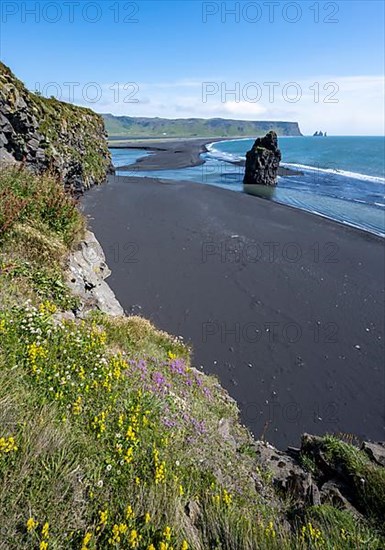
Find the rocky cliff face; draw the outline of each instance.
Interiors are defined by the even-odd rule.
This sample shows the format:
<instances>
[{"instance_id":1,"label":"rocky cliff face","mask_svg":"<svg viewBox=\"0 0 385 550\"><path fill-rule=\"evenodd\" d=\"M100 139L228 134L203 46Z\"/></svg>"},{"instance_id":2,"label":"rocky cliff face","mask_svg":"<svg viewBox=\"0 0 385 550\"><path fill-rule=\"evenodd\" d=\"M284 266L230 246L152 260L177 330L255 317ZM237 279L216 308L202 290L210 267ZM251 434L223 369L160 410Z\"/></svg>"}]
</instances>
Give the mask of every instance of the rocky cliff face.
<instances>
[{"instance_id":1,"label":"rocky cliff face","mask_svg":"<svg viewBox=\"0 0 385 550\"><path fill-rule=\"evenodd\" d=\"M244 181L244 185L258 185L275 186L277 183L278 170L281 159L281 153L278 147L278 143L277 134L271 130L265 137L256 140L251 150L247 152L246 159L246 167Z\"/></svg>"},{"instance_id":2,"label":"rocky cliff face","mask_svg":"<svg viewBox=\"0 0 385 550\"><path fill-rule=\"evenodd\" d=\"M111 158L107 146L104 124L102 117L88 109L61 102L55 99L46 99L28 91L6 66L0 62L0 162L20 162L38 172L42 172L48 169L56 174L67 188L79 192L104 181L107 173L112 169Z\"/></svg>"}]
</instances>

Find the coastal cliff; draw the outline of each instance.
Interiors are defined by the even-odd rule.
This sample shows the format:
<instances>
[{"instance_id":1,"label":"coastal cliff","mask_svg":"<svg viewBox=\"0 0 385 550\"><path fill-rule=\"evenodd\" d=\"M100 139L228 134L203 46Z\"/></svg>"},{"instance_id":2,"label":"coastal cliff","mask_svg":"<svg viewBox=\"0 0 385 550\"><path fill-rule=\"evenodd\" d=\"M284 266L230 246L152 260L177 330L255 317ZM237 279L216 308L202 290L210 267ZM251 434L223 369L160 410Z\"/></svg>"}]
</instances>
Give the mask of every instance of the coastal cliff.
<instances>
[{"instance_id":1,"label":"coastal cliff","mask_svg":"<svg viewBox=\"0 0 385 550\"><path fill-rule=\"evenodd\" d=\"M111 170L111 160L106 141L103 119L91 110L59 101L53 98L48 99L28 91L22 82L15 77L9 68L0 62L0 162L19 162L39 173L49 170L62 180L65 187L79 193L93 185L104 181L107 173Z\"/></svg>"},{"instance_id":2,"label":"coastal cliff","mask_svg":"<svg viewBox=\"0 0 385 550\"><path fill-rule=\"evenodd\" d=\"M240 422L238 406L215 377L205 375L191 364L191 349L180 339L158 330L142 317L126 316L104 280L109 273L101 247L86 227L86 220L57 177L42 172L44 165L32 155L23 164L2 167L0 178L0 478L0 547L8 550L35 549L91 550L108 548L150 550L238 550L327 548L340 549L366 548L376 550L384 549L385 456L383 444L362 443L361 448L352 437L303 437L300 448L282 452L263 441L255 441ZM78 155L68 150L64 166L70 165ZM21 147L25 147L26 137L21 131ZM28 113L20 102L17 112ZM36 118L37 128L42 128L42 121ZM5 113L14 108L7 103ZM55 130L47 127L45 136Z\"/></svg>"},{"instance_id":3,"label":"coastal cliff","mask_svg":"<svg viewBox=\"0 0 385 550\"><path fill-rule=\"evenodd\" d=\"M275 131L278 136L302 136L298 122L276 121L255 121L224 119L220 118L204 119L197 118L185 119L172 119L137 117L117 116L105 113L103 116L109 137L135 137L164 137L177 138L206 137L210 138L221 137L225 138L240 137L261 136L270 131Z\"/></svg>"}]
</instances>

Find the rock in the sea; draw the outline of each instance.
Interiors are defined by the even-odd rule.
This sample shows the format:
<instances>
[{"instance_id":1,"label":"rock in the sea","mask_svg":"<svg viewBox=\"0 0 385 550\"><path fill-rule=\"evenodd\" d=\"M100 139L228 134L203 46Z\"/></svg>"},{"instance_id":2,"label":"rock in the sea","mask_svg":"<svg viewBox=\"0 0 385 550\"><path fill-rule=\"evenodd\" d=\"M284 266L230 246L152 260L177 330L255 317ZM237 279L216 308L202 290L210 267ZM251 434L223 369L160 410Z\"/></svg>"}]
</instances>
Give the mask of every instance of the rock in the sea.
<instances>
[{"instance_id":1,"label":"rock in the sea","mask_svg":"<svg viewBox=\"0 0 385 550\"><path fill-rule=\"evenodd\" d=\"M244 185L255 185L276 186L277 182L278 170L281 159L281 153L278 147L278 141L276 132L271 131L262 138L257 138L251 150L247 152L246 159L246 166L244 180Z\"/></svg>"}]
</instances>

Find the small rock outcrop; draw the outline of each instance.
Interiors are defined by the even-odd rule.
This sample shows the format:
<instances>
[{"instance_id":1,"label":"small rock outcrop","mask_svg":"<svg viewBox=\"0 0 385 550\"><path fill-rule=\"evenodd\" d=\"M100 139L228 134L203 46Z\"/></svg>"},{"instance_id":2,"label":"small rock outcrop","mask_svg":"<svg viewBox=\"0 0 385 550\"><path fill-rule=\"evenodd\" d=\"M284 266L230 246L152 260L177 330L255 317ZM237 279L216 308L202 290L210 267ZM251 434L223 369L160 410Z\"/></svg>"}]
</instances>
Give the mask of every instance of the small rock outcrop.
<instances>
[{"instance_id":1,"label":"small rock outcrop","mask_svg":"<svg viewBox=\"0 0 385 550\"><path fill-rule=\"evenodd\" d=\"M278 174L278 170L281 159L281 153L278 147L278 141L277 134L272 131L261 138L257 138L251 150L246 153L246 166L244 180L244 185L253 185L276 186Z\"/></svg>"},{"instance_id":2,"label":"small rock outcrop","mask_svg":"<svg viewBox=\"0 0 385 550\"><path fill-rule=\"evenodd\" d=\"M385 443L383 442L376 443L370 442L363 442L361 448L368 456L372 461L381 466L385 467Z\"/></svg>"},{"instance_id":3,"label":"small rock outcrop","mask_svg":"<svg viewBox=\"0 0 385 550\"><path fill-rule=\"evenodd\" d=\"M81 315L85 314L89 311L95 308L111 316L124 316L124 311L111 289L104 280L112 274L105 261L105 256L101 246L92 232L86 231L84 238L78 245L78 249L71 254L68 261L68 266L66 276L68 285L74 296L79 298L82 305Z\"/></svg>"},{"instance_id":4,"label":"small rock outcrop","mask_svg":"<svg viewBox=\"0 0 385 550\"><path fill-rule=\"evenodd\" d=\"M257 441L253 446L257 459L271 474L274 487L285 495L290 497L293 501L302 505L316 505L320 504L320 498L318 488L311 474L303 468L299 460L292 457L287 453L278 450L271 445L265 442Z\"/></svg>"},{"instance_id":5,"label":"small rock outcrop","mask_svg":"<svg viewBox=\"0 0 385 550\"><path fill-rule=\"evenodd\" d=\"M359 520L368 513L368 504L375 508L374 513L381 516L385 509L384 502L375 502L376 497L370 496L371 489L365 487L373 479L381 486L383 475L381 470L385 467L385 443L363 442L360 447L347 447L338 448L332 453L323 437L303 434L300 448L290 448L285 452L278 450L268 443L263 441L257 441L252 444L252 448L255 453L257 461L271 476L273 486L285 497L289 497L297 510L304 509L309 506L328 504L347 511Z\"/></svg>"},{"instance_id":6,"label":"small rock outcrop","mask_svg":"<svg viewBox=\"0 0 385 550\"><path fill-rule=\"evenodd\" d=\"M111 157L108 149L103 119L91 110L59 101L54 98L48 99L28 91L21 81L14 76L10 69L0 62L0 163L18 162L38 173L50 170L61 180L67 189L80 193L94 184L102 183L112 168Z\"/></svg>"}]
</instances>

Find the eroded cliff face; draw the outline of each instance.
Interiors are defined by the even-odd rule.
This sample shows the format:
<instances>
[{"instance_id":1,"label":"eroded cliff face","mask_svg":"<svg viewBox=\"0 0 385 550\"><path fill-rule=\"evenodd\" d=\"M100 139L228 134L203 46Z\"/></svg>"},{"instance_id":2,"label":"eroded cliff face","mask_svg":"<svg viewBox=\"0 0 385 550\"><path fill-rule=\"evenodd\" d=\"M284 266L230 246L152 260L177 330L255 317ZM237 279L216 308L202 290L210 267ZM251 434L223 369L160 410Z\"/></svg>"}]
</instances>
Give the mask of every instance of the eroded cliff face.
<instances>
[{"instance_id":1,"label":"eroded cliff face","mask_svg":"<svg viewBox=\"0 0 385 550\"><path fill-rule=\"evenodd\" d=\"M26 88L13 74L10 69L0 62L0 162L19 162L39 173L48 169L57 175L66 187L78 193L105 180L106 174L112 170L111 158L107 145L103 118L89 109L62 102L53 98L47 99L30 92Z\"/></svg>"}]
</instances>

